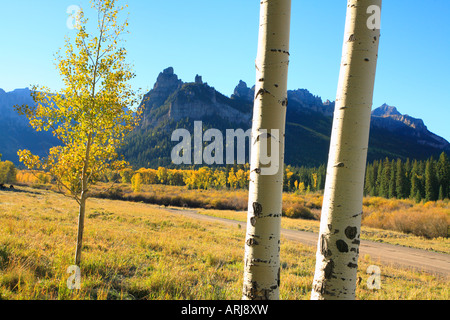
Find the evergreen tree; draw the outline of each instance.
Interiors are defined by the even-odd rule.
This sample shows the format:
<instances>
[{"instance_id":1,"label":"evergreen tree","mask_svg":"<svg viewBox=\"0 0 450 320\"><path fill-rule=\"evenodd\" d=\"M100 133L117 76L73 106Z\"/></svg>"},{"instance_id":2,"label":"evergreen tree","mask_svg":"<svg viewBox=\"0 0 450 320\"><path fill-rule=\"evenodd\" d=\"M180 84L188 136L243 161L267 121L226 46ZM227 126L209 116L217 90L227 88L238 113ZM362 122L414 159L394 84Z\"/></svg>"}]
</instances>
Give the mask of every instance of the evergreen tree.
<instances>
[{"instance_id":1,"label":"evergreen tree","mask_svg":"<svg viewBox=\"0 0 450 320\"><path fill-rule=\"evenodd\" d=\"M388 158L387 158L383 161L382 172L380 182L379 196L386 198L389 198L389 188L391 173L391 167L390 162Z\"/></svg>"},{"instance_id":2,"label":"evergreen tree","mask_svg":"<svg viewBox=\"0 0 450 320\"><path fill-rule=\"evenodd\" d=\"M376 178L375 191L376 189L375 195L377 196L381 196L381 191L382 187L381 185L383 170L383 162L381 159L378 164L378 168Z\"/></svg>"},{"instance_id":3,"label":"evergreen tree","mask_svg":"<svg viewBox=\"0 0 450 320\"><path fill-rule=\"evenodd\" d=\"M365 196L370 194L371 193L373 176L373 166L369 164L367 164L366 168L365 181L364 190L364 194Z\"/></svg>"},{"instance_id":4,"label":"evergreen tree","mask_svg":"<svg viewBox=\"0 0 450 320\"><path fill-rule=\"evenodd\" d=\"M391 198L395 197L400 199L409 198L419 201L423 199L431 201L448 198L450 197L450 161L446 153L442 153L438 161L434 160L432 157L426 161L411 160L408 158L404 163L401 159L393 160L386 159L367 164L365 177L364 194L372 196L379 196L387 198Z\"/></svg>"},{"instance_id":5,"label":"evergreen tree","mask_svg":"<svg viewBox=\"0 0 450 320\"><path fill-rule=\"evenodd\" d=\"M403 197L407 198L410 197L411 183L411 163L409 158L407 158L407 159L404 166L404 172L405 176L404 187L405 196Z\"/></svg>"},{"instance_id":6,"label":"evergreen tree","mask_svg":"<svg viewBox=\"0 0 450 320\"><path fill-rule=\"evenodd\" d=\"M325 185L326 170L326 166L325 165L321 165L318 169L318 190L323 190Z\"/></svg>"},{"instance_id":7,"label":"evergreen tree","mask_svg":"<svg viewBox=\"0 0 450 320\"><path fill-rule=\"evenodd\" d=\"M418 173L422 183L422 189L421 191L423 197L424 195L424 183L425 185L424 179L426 163L426 161L419 161L418 164L418 169L419 167Z\"/></svg>"},{"instance_id":8,"label":"evergreen tree","mask_svg":"<svg viewBox=\"0 0 450 320\"><path fill-rule=\"evenodd\" d=\"M421 199L421 190L419 174L419 165L417 160L414 160L413 165L411 171L411 183L410 196L411 198L415 198L417 201L417 196L418 194Z\"/></svg>"},{"instance_id":9,"label":"evergreen tree","mask_svg":"<svg viewBox=\"0 0 450 320\"><path fill-rule=\"evenodd\" d=\"M370 193L371 196L377 196L378 194L377 190L377 186L378 168L380 167L378 162L376 159L373 163L372 168L373 175L371 183L372 187Z\"/></svg>"},{"instance_id":10,"label":"evergreen tree","mask_svg":"<svg viewBox=\"0 0 450 320\"><path fill-rule=\"evenodd\" d=\"M390 173L389 186L389 190L388 194L389 198L395 198L397 197L396 182L396 165L394 160L392 160L390 166Z\"/></svg>"},{"instance_id":11,"label":"evergreen tree","mask_svg":"<svg viewBox=\"0 0 450 320\"><path fill-rule=\"evenodd\" d=\"M442 193L441 191L442 195L442 199L450 197L450 162L445 152L442 152L437 163L437 166L436 171L440 191L441 190L442 188Z\"/></svg>"},{"instance_id":12,"label":"evergreen tree","mask_svg":"<svg viewBox=\"0 0 450 320\"><path fill-rule=\"evenodd\" d=\"M402 199L407 197L407 189L405 171L401 160L399 159L398 158L396 165L396 190L397 198Z\"/></svg>"},{"instance_id":13,"label":"evergreen tree","mask_svg":"<svg viewBox=\"0 0 450 320\"><path fill-rule=\"evenodd\" d=\"M417 203L418 203L422 200L422 196L419 190L417 190L417 191L414 198Z\"/></svg>"},{"instance_id":14,"label":"evergreen tree","mask_svg":"<svg viewBox=\"0 0 450 320\"><path fill-rule=\"evenodd\" d=\"M443 191L443 187L441 184L439 187L439 191L438 200L443 200L445 198L444 195Z\"/></svg>"},{"instance_id":15,"label":"evergreen tree","mask_svg":"<svg viewBox=\"0 0 450 320\"><path fill-rule=\"evenodd\" d=\"M432 158L426 162L425 175L425 200L428 201L433 201L437 200L438 196L438 183L434 166L434 162Z\"/></svg>"}]
</instances>

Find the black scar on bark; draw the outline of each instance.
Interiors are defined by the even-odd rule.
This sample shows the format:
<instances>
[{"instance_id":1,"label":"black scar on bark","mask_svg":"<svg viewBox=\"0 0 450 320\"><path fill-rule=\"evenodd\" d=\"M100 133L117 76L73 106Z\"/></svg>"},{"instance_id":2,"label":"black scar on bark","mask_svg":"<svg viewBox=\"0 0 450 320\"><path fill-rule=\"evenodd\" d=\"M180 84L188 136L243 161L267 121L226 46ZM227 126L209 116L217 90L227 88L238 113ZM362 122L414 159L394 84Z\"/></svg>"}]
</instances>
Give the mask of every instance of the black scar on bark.
<instances>
[{"instance_id":1,"label":"black scar on bark","mask_svg":"<svg viewBox=\"0 0 450 320\"><path fill-rule=\"evenodd\" d=\"M269 93L270 95L270 92L263 88L261 88L257 93L255 97L255 101L256 99L259 95L264 95L262 94Z\"/></svg>"},{"instance_id":2,"label":"black scar on bark","mask_svg":"<svg viewBox=\"0 0 450 320\"><path fill-rule=\"evenodd\" d=\"M324 273L325 279L330 279L332 275L334 268L334 261L330 259L324 269Z\"/></svg>"},{"instance_id":3,"label":"black scar on bark","mask_svg":"<svg viewBox=\"0 0 450 320\"><path fill-rule=\"evenodd\" d=\"M337 240L336 243L337 248L339 251L340 252L347 252L349 251L348 246L346 242L342 240Z\"/></svg>"},{"instance_id":4,"label":"black scar on bark","mask_svg":"<svg viewBox=\"0 0 450 320\"><path fill-rule=\"evenodd\" d=\"M291 54L288 52L289 51L278 49L271 49L271 52L276 52L283 53L289 55Z\"/></svg>"},{"instance_id":5,"label":"black scar on bark","mask_svg":"<svg viewBox=\"0 0 450 320\"><path fill-rule=\"evenodd\" d=\"M244 287L243 294L248 297L252 300L254 300L258 298L258 293L259 289L256 281L252 281L251 284L244 284Z\"/></svg>"},{"instance_id":6,"label":"black scar on bark","mask_svg":"<svg viewBox=\"0 0 450 320\"><path fill-rule=\"evenodd\" d=\"M323 282L317 282L313 284L313 288L314 290L315 291L321 294L324 294L326 289L325 287L325 283Z\"/></svg>"},{"instance_id":7,"label":"black scar on bark","mask_svg":"<svg viewBox=\"0 0 450 320\"><path fill-rule=\"evenodd\" d=\"M361 213L358 213L354 215L352 215L352 217L356 217L363 214L363 212L359 212Z\"/></svg>"},{"instance_id":8,"label":"black scar on bark","mask_svg":"<svg viewBox=\"0 0 450 320\"><path fill-rule=\"evenodd\" d=\"M262 206L261 204L257 202L253 202L252 206L253 208L253 212L255 216L259 217L262 212Z\"/></svg>"},{"instance_id":9,"label":"black scar on bark","mask_svg":"<svg viewBox=\"0 0 450 320\"><path fill-rule=\"evenodd\" d=\"M357 233L357 227L353 227L349 226L345 229L345 234L347 238L351 240L355 238Z\"/></svg>"},{"instance_id":10,"label":"black scar on bark","mask_svg":"<svg viewBox=\"0 0 450 320\"><path fill-rule=\"evenodd\" d=\"M280 274L281 268L278 268L277 279L277 284L279 288L280 285Z\"/></svg>"},{"instance_id":11,"label":"black scar on bark","mask_svg":"<svg viewBox=\"0 0 450 320\"><path fill-rule=\"evenodd\" d=\"M325 235L322 235L321 238L321 252L324 257L330 257L332 255L331 251L328 247L328 240Z\"/></svg>"}]
</instances>

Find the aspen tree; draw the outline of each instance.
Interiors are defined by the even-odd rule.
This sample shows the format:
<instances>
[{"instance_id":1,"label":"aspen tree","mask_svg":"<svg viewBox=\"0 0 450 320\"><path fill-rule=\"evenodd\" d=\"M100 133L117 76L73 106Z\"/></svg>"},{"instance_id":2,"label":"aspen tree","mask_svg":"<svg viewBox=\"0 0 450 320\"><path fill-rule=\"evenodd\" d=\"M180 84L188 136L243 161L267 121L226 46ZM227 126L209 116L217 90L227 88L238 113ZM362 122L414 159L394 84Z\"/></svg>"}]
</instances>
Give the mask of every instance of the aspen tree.
<instances>
[{"instance_id":1,"label":"aspen tree","mask_svg":"<svg viewBox=\"0 0 450 320\"><path fill-rule=\"evenodd\" d=\"M311 298L315 300L334 299L355 299L355 294L358 257L359 250L364 178L367 154L373 94L380 30L380 22L381 0L348 0L341 68L340 73L330 146L327 173L316 258L316 265Z\"/></svg>"},{"instance_id":2,"label":"aspen tree","mask_svg":"<svg viewBox=\"0 0 450 320\"><path fill-rule=\"evenodd\" d=\"M118 23L118 14L125 7L119 7L116 0L91 0L92 7L97 13L97 36L90 35L86 32L87 20L81 10L77 34L73 44L67 37L65 57L59 52L56 58L57 66L65 86L59 92L51 93L48 87L33 86L32 95L36 106L15 106L18 112L27 116L32 127L38 130L52 131L62 145L50 148L48 158L41 158L27 150L18 150L19 159L30 169L43 170L55 178L57 185L75 199L79 206L77 241L74 263L79 266L81 262L86 205L91 185L97 181L108 169L119 170L126 167L126 163L120 159L116 151L123 143L125 137L137 124L138 117L134 117L132 107L138 103L138 97L128 82L135 77L130 66L125 62L126 52L125 48L119 47L129 22Z\"/></svg>"},{"instance_id":3,"label":"aspen tree","mask_svg":"<svg viewBox=\"0 0 450 320\"><path fill-rule=\"evenodd\" d=\"M260 6L260 21L258 50L256 62L256 74L255 97L252 127L252 143L249 194L247 226L245 249L245 259L243 293L243 299L255 300L266 299L279 300L280 271L280 231L282 208L283 169L284 157L284 134L287 100L287 81L289 57L290 10L291 6L291 0L262 0Z\"/></svg>"}]
</instances>

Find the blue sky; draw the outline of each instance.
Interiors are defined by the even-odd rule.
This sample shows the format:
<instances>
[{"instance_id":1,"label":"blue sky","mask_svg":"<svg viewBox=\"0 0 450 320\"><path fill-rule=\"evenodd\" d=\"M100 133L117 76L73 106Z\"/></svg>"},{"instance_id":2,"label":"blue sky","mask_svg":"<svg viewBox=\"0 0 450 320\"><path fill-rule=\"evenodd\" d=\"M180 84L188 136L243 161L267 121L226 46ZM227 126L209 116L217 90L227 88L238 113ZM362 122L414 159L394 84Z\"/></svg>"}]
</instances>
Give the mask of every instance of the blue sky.
<instances>
[{"instance_id":1,"label":"blue sky","mask_svg":"<svg viewBox=\"0 0 450 320\"><path fill-rule=\"evenodd\" d=\"M256 56L259 16L259 0L162 0L127 0L130 24L126 46L128 50L128 61L133 64L137 75L132 84L147 91L151 89L159 72L169 66L174 67L175 73L185 82L193 81L196 74L202 75L204 81L226 95L231 95L239 80L243 80L251 87L255 81L254 61ZM429 130L450 140L450 0L385 0L383 4L380 48L374 98L374 109L384 103L396 106L401 113L423 119ZM89 2L85 0L20 0L12 1L0 0L0 87L7 91L36 84L45 85L55 90L59 89L61 82L53 63L53 55L64 43L64 36L75 37L75 31L67 28L66 23L69 16L66 11L71 4L90 9ZM288 85L289 89L305 88L324 99L335 100L342 48L346 6L346 0L292 0L291 39L291 57Z\"/></svg>"}]
</instances>

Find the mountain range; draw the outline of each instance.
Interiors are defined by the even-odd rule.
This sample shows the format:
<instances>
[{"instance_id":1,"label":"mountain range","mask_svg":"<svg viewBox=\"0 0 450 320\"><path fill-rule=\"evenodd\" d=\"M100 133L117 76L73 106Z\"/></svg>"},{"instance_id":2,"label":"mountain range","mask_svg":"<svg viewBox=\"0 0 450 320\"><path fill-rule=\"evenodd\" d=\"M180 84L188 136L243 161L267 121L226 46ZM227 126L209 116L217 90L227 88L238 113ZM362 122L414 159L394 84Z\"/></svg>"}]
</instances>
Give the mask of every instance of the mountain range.
<instances>
[{"instance_id":1,"label":"mountain range","mask_svg":"<svg viewBox=\"0 0 450 320\"><path fill-rule=\"evenodd\" d=\"M18 149L29 149L33 154L44 155L53 146L58 145L58 140L49 132L36 132L29 124L28 119L24 116L17 113L14 109L14 105L34 105L34 102L30 94L30 90L26 88L24 89L17 89L10 92L6 92L0 88L0 152L2 155L2 160L9 160L19 166L19 160L17 154Z\"/></svg>"},{"instance_id":2,"label":"mountain range","mask_svg":"<svg viewBox=\"0 0 450 320\"><path fill-rule=\"evenodd\" d=\"M204 128L216 128L224 132L228 128L234 129L239 128L246 130L251 127L254 91L254 87L250 88L241 80L230 97L225 96L203 81L201 76L197 75L193 82L183 83L170 66L159 74L153 88L146 94L140 107L143 113L143 120L139 128L128 136L128 140L122 151L126 158L138 167L147 167L166 166L171 163L170 152L175 143L170 140L172 131L177 128L184 128L193 133L193 121L202 120ZM295 166L318 166L327 162L334 109L334 102L326 101L304 89L288 91L288 105L286 119L285 162ZM417 119L407 115L402 115L395 107L384 104L372 112L368 157L369 162L381 158L425 159L431 156L438 156L443 151L450 151L450 144L444 139L430 132L421 119Z\"/></svg>"},{"instance_id":3,"label":"mountain range","mask_svg":"<svg viewBox=\"0 0 450 320\"><path fill-rule=\"evenodd\" d=\"M203 81L201 76L197 75L193 82L183 82L174 72L171 66L159 74L153 87L144 97L139 107L142 112L142 122L127 138L120 152L135 168L144 167L173 166L171 162L171 150L177 143L170 140L174 129L184 128L194 133L194 121L202 120L203 129L215 128L224 133L226 129L241 129L246 130L251 127L254 91L254 87L250 88L241 80L230 97L225 96ZM286 117L285 163L295 166L318 166L327 162L334 107L334 102L326 101L304 89L288 90L288 105ZM450 152L450 142L429 131L423 121L399 112L396 107L384 104L372 111L368 156L368 161L385 158L418 159L425 159L431 156L438 157L442 151ZM3 160L11 160L18 165L17 149L26 148L37 154L44 155L49 148L58 143L50 133L36 132L29 126L26 116L19 116L13 109L13 105L33 103L28 89L18 89L7 93L0 89L0 151L3 155Z\"/></svg>"}]
</instances>

